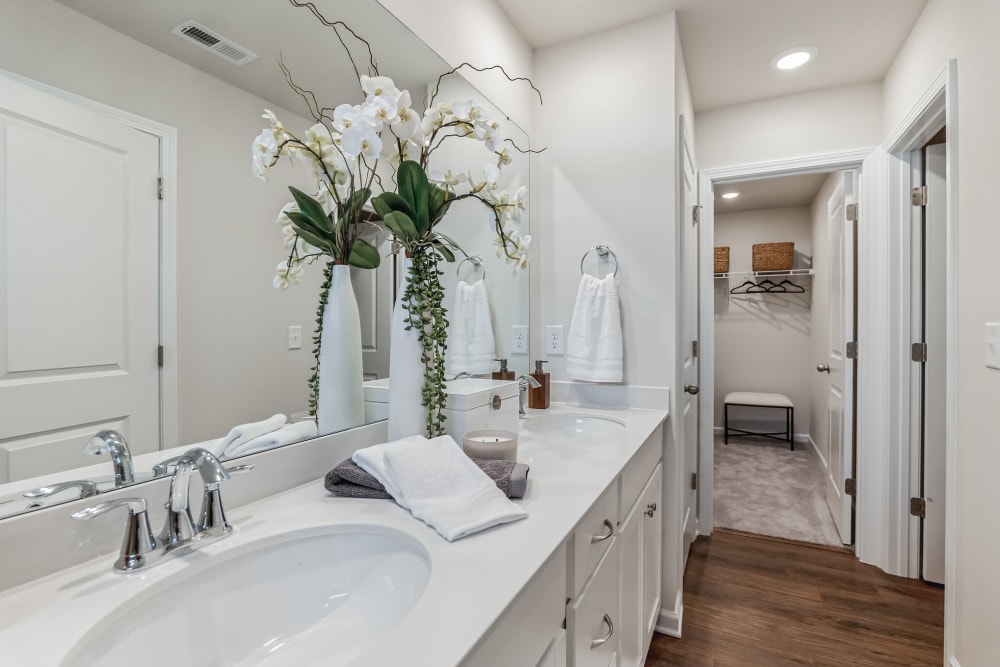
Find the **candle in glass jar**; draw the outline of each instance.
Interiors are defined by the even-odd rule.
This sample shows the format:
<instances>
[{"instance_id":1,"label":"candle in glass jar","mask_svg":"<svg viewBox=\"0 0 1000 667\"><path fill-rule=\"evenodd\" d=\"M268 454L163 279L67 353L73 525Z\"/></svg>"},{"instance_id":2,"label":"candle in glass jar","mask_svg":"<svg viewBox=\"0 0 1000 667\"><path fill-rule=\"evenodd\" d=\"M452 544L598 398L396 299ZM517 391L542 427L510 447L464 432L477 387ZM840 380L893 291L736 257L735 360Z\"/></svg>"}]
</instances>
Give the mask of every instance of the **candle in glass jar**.
<instances>
[{"instance_id":1,"label":"candle in glass jar","mask_svg":"<svg viewBox=\"0 0 1000 667\"><path fill-rule=\"evenodd\" d=\"M472 458L516 461L517 447L517 434L508 431L498 430L480 430L466 433L463 437L463 451Z\"/></svg>"}]
</instances>

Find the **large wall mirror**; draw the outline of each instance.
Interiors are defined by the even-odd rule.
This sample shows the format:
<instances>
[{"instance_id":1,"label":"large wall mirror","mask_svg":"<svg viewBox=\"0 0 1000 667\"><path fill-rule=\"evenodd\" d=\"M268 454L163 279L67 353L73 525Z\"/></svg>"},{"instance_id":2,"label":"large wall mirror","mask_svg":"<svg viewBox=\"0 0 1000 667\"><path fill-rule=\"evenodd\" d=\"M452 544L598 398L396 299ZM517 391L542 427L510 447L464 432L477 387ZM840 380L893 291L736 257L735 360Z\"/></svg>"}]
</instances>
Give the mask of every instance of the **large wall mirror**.
<instances>
[{"instance_id":1,"label":"large wall mirror","mask_svg":"<svg viewBox=\"0 0 1000 667\"><path fill-rule=\"evenodd\" d=\"M0 84L34 87L26 102L15 87L0 96L0 309L0 517L77 498L87 489L75 486L42 498L26 501L22 493L52 480L72 479L75 469L99 464L107 470L96 478L100 491L114 486L112 458L88 445L96 432L110 428L125 435L133 455L213 441L237 426L280 414L292 419L307 409L313 334L323 265L310 266L300 283L280 292L272 284L275 266L287 256L277 218L292 185L306 190L310 179L305 166L281 163L263 184L251 174L251 142L264 126L263 109L272 109L286 126L301 132L311 125L303 99L290 89L277 63L279 53L299 84L313 91L324 106L362 101L357 78L335 35L307 11L278 0L0 0ZM450 309L458 282L485 279L498 357L506 357L518 375L528 371L528 356L511 350L512 327L528 325L528 275L498 259L486 211L457 206L441 224L478 261L442 266ZM344 21L369 40L382 73L410 91L416 107L449 66L374 0L317 0L324 15ZM388 375L388 325L401 263L386 254L380 269L356 274L367 379ZM529 137L460 76L450 76L443 86L439 101L476 100L503 122L504 132L518 147L529 148ZM258 56L244 65L217 53L171 31L188 20ZM441 156L453 171L481 172L490 155L479 145L464 152L457 146ZM98 117L117 111L152 121L152 129L135 129L123 139L107 134ZM133 196L125 209L101 213L104 186L155 193L150 200ZM512 151L514 162L504 170L505 188L529 184L528 155ZM153 380L139 391L115 386L115 378L145 369ZM90 114L56 114L50 94L70 105L90 100ZM153 173L132 171L145 154L154 166ZM127 227L141 208L151 226ZM114 222L95 233L87 222L98 218ZM155 196L159 176L164 177L165 204ZM136 469L136 482L149 478L153 471ZM91 125L59 125L66 116ZM368 57L354 43L353 52L362 63ZM156 134L166 127L165 144Z\"/></svg>"}]
</instances>

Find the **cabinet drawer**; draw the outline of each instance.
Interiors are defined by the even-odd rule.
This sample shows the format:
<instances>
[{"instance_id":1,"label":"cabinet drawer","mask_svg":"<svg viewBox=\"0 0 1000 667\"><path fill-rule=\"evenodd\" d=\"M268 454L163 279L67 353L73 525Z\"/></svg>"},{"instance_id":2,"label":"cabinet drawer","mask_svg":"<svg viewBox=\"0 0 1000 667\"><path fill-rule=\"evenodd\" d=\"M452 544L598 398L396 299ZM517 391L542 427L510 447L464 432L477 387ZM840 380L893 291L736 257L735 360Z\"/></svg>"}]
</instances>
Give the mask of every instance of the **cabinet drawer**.
<instances>
[{"instance_id":1,"label":"cabinet drawer","mask_svg":"<svg viewBox=\"0 0 1000 667\"><path fill-rule=\"evenodd\" d=\"M619 624L618 613L619 603L618 580L619 576L617 542L613 541L583 592L567 606L567 630L569 638L569 664L575 667L606 667L611 664L617 664Z\"/></svg>"},{"instance_id":2,"label":"cabinet drawer","mask_svg":"<svg viewBox=\"0 0 1000 667\"><path fill-rule=\"evenodd\" d=\"M624 468L621 476L622 484L622 494L621 507L626 510L634 505L656 466L662 457L663 435L663 427L661 424L649 437Z\"/></svg>"},{"instance_id":3,"label":"cabinet drawer","mask_svg":"<svg viewBox=\"0 0 1000 667\"><path fill-rule=\"evenodd\" d=\"M569 597L575 597L582 589L594 570L597 564L608 550L617 531L618 511L618 483L616 480L608 487L578 524L574 533L571 566L568 577Z\"/></svg>"}]
</instances>

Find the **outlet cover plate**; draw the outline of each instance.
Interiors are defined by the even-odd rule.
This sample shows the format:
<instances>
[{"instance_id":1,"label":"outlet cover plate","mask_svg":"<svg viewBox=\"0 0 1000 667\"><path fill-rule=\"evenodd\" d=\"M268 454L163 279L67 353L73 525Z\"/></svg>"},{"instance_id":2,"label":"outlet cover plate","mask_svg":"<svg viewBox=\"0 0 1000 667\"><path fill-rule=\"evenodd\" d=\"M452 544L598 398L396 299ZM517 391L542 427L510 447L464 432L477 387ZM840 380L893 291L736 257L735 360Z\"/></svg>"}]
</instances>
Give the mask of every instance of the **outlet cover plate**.
<instances>
[{"instance_id":1,"label":"outlet cover plate","mask_svg":"<svg viewBox=\"0 0 1000 667\"><path fill-rule=\"evenodd\" d=\"M526 355L529 353L528 325L512 325L511 330L512 335L511 344L511 354Z\"/></svg>"},{"instance_id":2,"label":"outlet cover plate","mask_svg":"<svg viewBox=\"0 0 1000 667\"><path fill-rule=\"evenodd\" d=\"M1000 323L986 323L986 367L993 369L1000 370Z\"/></svg>"},{"instance_id":3,"label":"outlet cover plate","mask_svg":"<svg viewBox=\"0 0 1000 667\"><path fill-rule=\"evenodd\" d=\"M287 336L288 339L287 344L289 350L301 349L302 345L302 327L298 325L291 325L288 327Z\"/></svg>"},{"instance_id":4,"label":"outlet cover plate","mask_svg":"<svg viewBox=\"0 0 1000 667\"><path fill-rule=\"evenodd\" d=\"M563 325L546 325L545 330L545 353L548 355L564 355L564 348Z\"/></svg>"}]
</instances>

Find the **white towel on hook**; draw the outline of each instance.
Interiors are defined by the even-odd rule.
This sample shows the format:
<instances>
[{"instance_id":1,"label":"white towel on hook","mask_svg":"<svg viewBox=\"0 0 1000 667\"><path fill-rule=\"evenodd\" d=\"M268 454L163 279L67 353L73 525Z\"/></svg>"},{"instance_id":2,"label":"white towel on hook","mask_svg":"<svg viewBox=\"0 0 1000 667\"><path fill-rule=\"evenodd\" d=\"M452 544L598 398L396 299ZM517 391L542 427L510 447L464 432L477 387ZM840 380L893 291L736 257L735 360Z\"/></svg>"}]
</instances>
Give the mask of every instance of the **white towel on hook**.
<instances>
[{"instance_id":1,"label":"white towel on hook","mask_svg":"<svg viewBox=\"0 0 1000 667\"><path fill-rule=\"evenodd\" d=\"M298 422L287 424L272 432L259 436L241 444L231 445L223 452L226 459L255 453L298 442L316 437L318 433L317 425L315 419L309 419Z\"/></svg>"},{"instance_id":2,"label":"white towel on hook","mask_svg":"<svg viewBox=\"0 0 1000 667\"><path fill-rule=\"evenodd\" d=\"M278 413L265 420L234 426L225 437L218 441L218 445L213 446L212 453L218 457L223 456L226 451L239 446L255 438L277 430L286 424L288 418L283 414Z\"/></svg>"},{"instance_id":3,"label":"white towel on hook","mask_svg":"<svg viewBox=\"0 0 1000 667\"><path fill-rule=\"evenodd\" d=\"M449 376L464 372L475 375L492 372L496 350L489 302L484 281L480 279L471 284L461 281L457 283L454 305L449 315L451 322L448 343L448 361L447 365Z\"/></svg>"},{"instance_id":4,"label":"white towel on hook","mask_svg":"<svg viewBox=\"0 0 1000 667\"><path fill-rule=\"evenodd\" d=\"M598 278L585 274L581 278L566 344L566 374L572 379L594 382L621 382L623 378L623 347L619 300L614 274L610 273L604 278Z\"/></svg>"}]
</instances>

